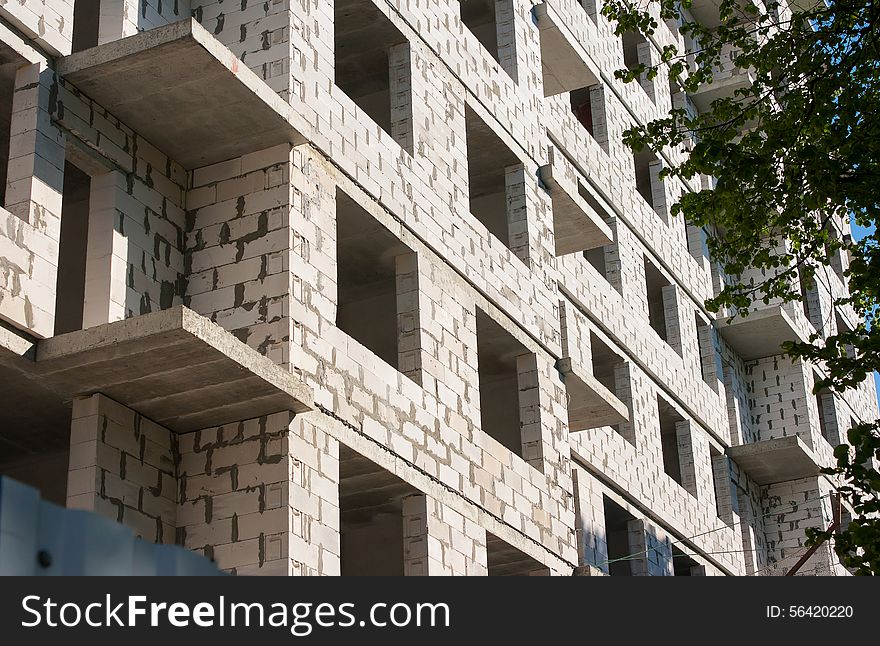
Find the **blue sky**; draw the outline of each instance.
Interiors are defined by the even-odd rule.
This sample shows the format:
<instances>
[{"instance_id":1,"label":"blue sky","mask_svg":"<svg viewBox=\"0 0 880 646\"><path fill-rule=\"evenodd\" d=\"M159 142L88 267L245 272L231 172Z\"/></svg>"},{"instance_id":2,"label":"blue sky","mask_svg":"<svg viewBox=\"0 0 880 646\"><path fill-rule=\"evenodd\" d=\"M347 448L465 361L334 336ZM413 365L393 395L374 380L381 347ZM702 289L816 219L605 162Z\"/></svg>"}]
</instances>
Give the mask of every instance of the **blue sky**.
<instances>
[{"instance_id":1,"label":"blue sky","mask_svg":"<svg viewBox=\"0 0 880 646\"><path fill-rule=\"evenodd\" d=\"M867 235L871 234L875 231L875 227L873 225L868 228L862 227L852 222L851 227L852 235L855 240L860 240ZM875 386L877 389L879 399L880 397L880 375L875 371L874 375L875 379Z\"/></svg>"}]
</instances>

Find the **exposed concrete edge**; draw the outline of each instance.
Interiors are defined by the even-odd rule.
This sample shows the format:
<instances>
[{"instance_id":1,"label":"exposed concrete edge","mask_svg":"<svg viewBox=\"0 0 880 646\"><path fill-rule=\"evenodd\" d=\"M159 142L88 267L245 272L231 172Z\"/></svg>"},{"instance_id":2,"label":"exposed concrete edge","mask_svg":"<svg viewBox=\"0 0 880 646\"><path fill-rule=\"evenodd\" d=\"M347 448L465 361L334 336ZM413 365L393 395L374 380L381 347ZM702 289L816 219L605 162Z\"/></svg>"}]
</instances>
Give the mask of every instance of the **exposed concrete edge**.
<instances>
[{"instance_id":1,"label":"exposed concrete edge","mask_svg":"<svg viewBox=\"0 0 880 646\"><path fill-rule=\"evenodd\" d=\"M533 6L532 10L535 21L540 32L551 30L556 30L572 51L576 54L576 58L598 82L601 77L601 72L598 68L551 3L546 1Z\"/></svg>"},{"instance_id":2,"label":"exposed concrete edge","mask_svg":"<svg viewBox=\"0 0 880 646\"><path fill-rule=\"evenodd\" d=\"M255 96L287 121L299 135L293 145L298 145L308 141L309 125L290 104L285 101L236 56L192 17L178 22L141 32L123 39L81 51L59 59L55 67L56 73L62 77L100 65L182 40L192 40L221 64Z\"/></svg>"},{"instance_id":3,"label":"exposed concrete edge","mask_svg":"<svg viewBox=\"0 0 880 646\"><path fill-rule=\"evenodd\" d=\"M583 215L604 239L603 244L589 245L582 250L610 245L614 242L614 236L612 230L594 209L582 198L577 190L572 190L573 187L567 186L565 180L560 181L559 173L554 173L555 156L551 156L551 163L538 168L538 172L541 182L549 188L552 199L564 198L570 201ZM597 201L600 207L604 206L600 197Z\"/></svg>"},{"instance_id":4,"label":"exposed concrete edge","mask_svg":"<svg viewBox=\"0 0 880 646\"><path fill-rule=\"evenodd\" d=\"M820 476L820 465L815 453L798 435L792 435L728 447L725 452L737 465L743 471L759 485L765 486L796 479ZM746 467L748 458L765 456L765 461L774 453L783 456L776 459L785 459L787 465L792 463L790 456L795 453L802 461L803 470L790 474L786 477L770 478L762 478L759 474L753 475L754 468L750 469Z\"/></svg>"},{"instance_id":5,"label":"exposed concrete edge","mask_svg":"<svg viewBox=\"0 0 880 646\"><path fill-rule=\"evenodd\" d=\"M729 566L722 563L717 555L712 553L711 538L714 533L734 532L732 527L725 525L710 532L701 532L694 535L692 530L675 527L654 509L647 509L622 485L616 482L611 475L594 466L586 456L573 449L571 453L572 463L585 471L599 482L604 489L603 495L607 495L617 504L623 507L635 515L648 520L676 539L677 544L688 546L698 552L702 558L725 574L733 576L735 572ZM638 514L632 512L638 510Z\"/></svg>"},{"instance_id":6,"label":"exposed concrete edge","mask_svg":"<svg viewBox=\"0 0 880 646\"><path fill-rule=\"evenodd\" d=\"M0 360L10 358L21 358L33 361L35 357L36 342L30 339L22 333L21 334L0 323Z\"/></svg>"},{"instance_id":7,"label":"exposed concrete edge","mask_svg":"<svg viewBox=\"0 0 880 646\"><path fill-rule=\"evenodd\" d=\"M5 22L0 18L0 42L4 43L10 47L24 59L29 63L34 64L39 63L48 64L49 60L43 53L33 46Z\"/></svg>"},{"instance_id":8,"label":"exposed concrete edge","mask_svg":"<svg viewBox=\"0 0 880 646\"><path fill-rule=\"evenodd\" d=\"M121 342L129 342L159 334L182 330L239 364L241 368L286 392L302 405L293 413L301 413L312 409L314 400L311 388L297 377L239 340L233 335L208 319L181 305L173 308L102 325L40 341L37 345L36 360L38 365L73 355L110 347Z\"/></svg>"},{"instance_id":9,"label":"exposed concrete edge","mask_svg":"<svg viewBox=\"0 0 880 646\"><path fill-rule=\"evenodd\" d=\"M318 405L316 410L305 414L304 419L310 421L339 441L416 488L423 493L451 507L461 514L512 546L561 574L568 575L577 567L576 563L563 558L539 541L525 534L483 507L479 501L472 500L464 492L456 490L428 472L393 452L391 448L370 437L361 430Z\"/></svg>"},{"instance_id":10,"label":"exposed concrete edge","mask_svg":"<svg viewBox=\"0 0 880 646\"><path fill-rule=\"evenodd\" d=\"M561 358L557 363L557 368L564 377L563 381L567 383L569 379L577 380L581 383L582 387L593 392L599 397L621 418L617 423L624 422L628 422L630 419L629 411L626 405L620 400L608 389L592 375L580 370L574 363L570 357ZM591 427L587 427L579 430L586 430Z\"/></svg>"}]
</instances>

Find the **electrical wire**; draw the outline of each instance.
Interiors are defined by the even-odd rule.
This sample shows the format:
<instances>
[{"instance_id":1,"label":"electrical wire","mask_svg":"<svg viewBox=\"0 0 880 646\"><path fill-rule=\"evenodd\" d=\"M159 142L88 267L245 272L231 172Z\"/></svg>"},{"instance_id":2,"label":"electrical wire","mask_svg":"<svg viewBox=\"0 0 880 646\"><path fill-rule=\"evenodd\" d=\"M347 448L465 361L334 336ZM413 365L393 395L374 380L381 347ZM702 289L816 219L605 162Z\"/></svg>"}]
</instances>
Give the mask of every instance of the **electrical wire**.
<instances>
[{"instance_id":1,"label":"electrical wire","mask_svg":"<svg viewBox=\"0 0 880 646\"><path fill-rule=\"evenodd\" d=\"M780 514L784 515L793 512L807 503L820 501L833 495L832 493L828 493L815 498L810 498L782 509L775 509L755 518L756 519L761 519ZM659 552L660 548L656 547L650 547L642 551L613 559L610 559L593 565L600 568L604 566L619 562L633 560L645 556L653 551ZM727 525L695 534L691 536L676 540L668 544L669 546L681 544L687 541L719 531L732 528L746 523L748 519L741 519L732 525ZM734 552L744 553L749 550L732 550L727 553ZM825 520L825 515L823 509L823 520Z\"/></svg>"}]
</instances>

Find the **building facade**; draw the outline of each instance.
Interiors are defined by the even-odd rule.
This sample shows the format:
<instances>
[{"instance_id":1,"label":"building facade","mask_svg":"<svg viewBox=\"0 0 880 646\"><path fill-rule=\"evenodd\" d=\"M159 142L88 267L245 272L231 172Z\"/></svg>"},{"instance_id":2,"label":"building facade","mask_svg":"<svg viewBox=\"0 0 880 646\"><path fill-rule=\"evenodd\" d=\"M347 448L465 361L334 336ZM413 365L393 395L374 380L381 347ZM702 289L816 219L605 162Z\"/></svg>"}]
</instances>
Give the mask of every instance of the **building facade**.
<instances>
[{"instance_id":1,"label":"building facade","mask_svg":"<svg viewBox=\"0 0 880 646\"><path fill-rule=\"evenodd\" d=\"M805 290L805 303L762 305L747 318L715 317L703 305L725 281L706 253L705 232L669 214L678 195L712 180L687 186L657 177L667 159L628 150L620 134L681 104L697 111L749 79L731 64L705 89L689 97L664 79L623 85L614 70L657 58L663 45L683 41L674 24L662 24L653 40L615 33L592 0L212 0L0 0L0 472L38 488L47 500L114 518L148 541L184 545L236 574L782 575L805 553L805 527L827 527L840 513L829 481L818 472L853 423L878 417L873 380L845 396L812 390L819 369L781 356L780 342L855 324L853 312L833 311L832 298L846 291L842 255ZM827 544L801 568L800 574L846 574ZM712 4L694 1L694 17L712 21Z\"/></svg>"}]
</instances>

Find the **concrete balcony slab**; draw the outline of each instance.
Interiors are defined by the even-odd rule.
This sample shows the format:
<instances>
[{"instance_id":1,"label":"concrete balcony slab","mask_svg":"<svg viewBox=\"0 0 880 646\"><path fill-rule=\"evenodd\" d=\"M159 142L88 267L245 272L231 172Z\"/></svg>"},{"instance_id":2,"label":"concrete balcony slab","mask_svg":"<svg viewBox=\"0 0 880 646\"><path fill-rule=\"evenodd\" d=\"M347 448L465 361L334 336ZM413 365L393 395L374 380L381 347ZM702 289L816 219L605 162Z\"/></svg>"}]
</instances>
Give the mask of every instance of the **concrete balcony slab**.
<instances>
[{"instance_id":1,"label":"concrete balcony slab","mask_svg":"<svg viewBox=\"0 0 880 646\"><path fill-rule=\"evenodd\" d=\"M171 309L98 326L48 339L38 344L34 369L40 380L66 397L102 393L175 432L187 432L284 411L299 413L312 409L312 390L297 377L248 346L209 320L182 306Z\"/></svg>"},{"instance_id":2,"label":"concrete balcony slab","mask_svg":"<svg viewBox=\"0 0 880 646\"><path fill-rule=\"evenodd\" d=\"M286 142L297 144L306 141L301 133L306 124L295 127L300 119L285 101L197 22L189 19L66 56L57 62L57 73L167 155L189 169L215 163Z\"/></svg>"},{"instance_id":3,"label":"concrete balcony slab","mask_svg":"<svg viewBox=\"0 0 880 646\"><path fill-rule=\"evenodd\" d=\"M564 19L549 1L534 6L533 12L540 32L541 52L545 97L553 96L599 83L599 71L592 63L584 50L567 26Z\"/></svg>"},{"instance_id":4,"label":"concrete balcony slab","mask_svg":"<svg viewBox=\"0 0 880 646\"><path fill-rule=\"evenodd\" d=\"M781 306L777 305L757 310L744 317L738 317L730 321L722 320L718 322L718 331L727 344L744 360L749 361L783 353L780 346L787 341L805 341L797 325Z\"/></svg>"},{"instance_id":5,"label":"concrete balcony slab","mask_svg":"<svg viewBox=\"0 0 880 646\"><path fill-rule=\"evenodd\" d=\"M549 190L552 200L556 254L559 256L613 244L613 233L605 221L598 195L589 201L582 196L577 178L566 172L563 163L558 161L557 157L551 157L551 163L541 167L539 171L540 180Z\"/></svg>"},{"instance_id":6,"label":"concrete balcony slab","mask_svg":"<svg viewBox=\"0 0 880 646\"><path fill-rule=\"evenodd\" d=\"M563 377L569 400L569 431L574 432L618 424L629 421L629 412L627 406L592 375L578 368L569 357L558 360L557 367Z\"/></svg>"},{"instance_id":7,"label":"concrete balcony slab","mask_svg":"<svg viewBox=\"0 0 880 646\"><path fill-rule=\"evenodd\" d=\"M815 455L797 435L791 435L727 448L727 455L759 485L766 485L820 475Z\"/></svg>"}]
</instances>

